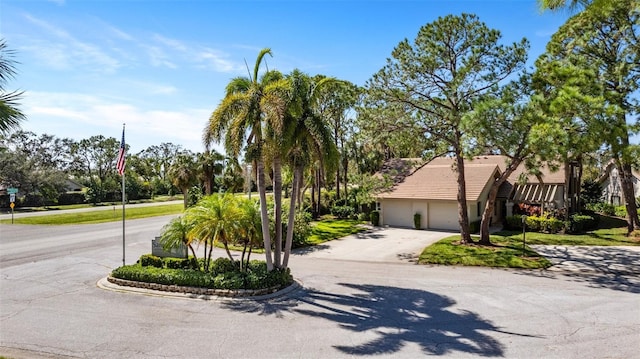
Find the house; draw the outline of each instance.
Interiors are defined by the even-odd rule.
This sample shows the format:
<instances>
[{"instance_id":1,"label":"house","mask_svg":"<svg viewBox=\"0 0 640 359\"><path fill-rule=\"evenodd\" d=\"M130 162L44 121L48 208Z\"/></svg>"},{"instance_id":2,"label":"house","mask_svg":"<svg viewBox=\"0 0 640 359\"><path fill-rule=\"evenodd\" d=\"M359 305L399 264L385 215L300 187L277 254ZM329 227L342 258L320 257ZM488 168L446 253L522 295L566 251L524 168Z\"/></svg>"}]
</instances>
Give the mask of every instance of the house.
<instances>
[{"instance_id":1,"label":"house","mask_svg":"<svg viewBox=\"0 0 640 359\"><path fill-rule=\"evenodd\" d=\"M625 201L621 186L620 176L618 170L613 162L609 162L601 176L599 177L598 182L602 190L602 201L617 206L624 205ZM634 189L634 197L636 198L640 197L640 172L633 170L632 173Z\"/></svg>"},{"instance_id":2,"label":"house","mask_svg":"<svg viewBox=\"0 0 640 359\"><path fill-rule=\"evenodd\" d=\"M414 227L414 214L419 213L421 217L421 229L459 230L457 194L458 196L457 175L455 171L455 159L451 157L439 157L419 167L396 184L389 191L377 195L377 205L381 215L380 224L398 227ZM513 215L518 210L517 205L522 204L544 208L545 210L563 208L565 201L565 174L563 169L554 172L545 167L540 170L541 176L526 175L524 165L521 165L499 189L492 221L496 224L506 216ZM506 156L488 155L476 157L472 160L465 160L465 171L467 210L470 222L480 221L492 183L501 175L506 167Z\"/></svg>"}]
</instances>

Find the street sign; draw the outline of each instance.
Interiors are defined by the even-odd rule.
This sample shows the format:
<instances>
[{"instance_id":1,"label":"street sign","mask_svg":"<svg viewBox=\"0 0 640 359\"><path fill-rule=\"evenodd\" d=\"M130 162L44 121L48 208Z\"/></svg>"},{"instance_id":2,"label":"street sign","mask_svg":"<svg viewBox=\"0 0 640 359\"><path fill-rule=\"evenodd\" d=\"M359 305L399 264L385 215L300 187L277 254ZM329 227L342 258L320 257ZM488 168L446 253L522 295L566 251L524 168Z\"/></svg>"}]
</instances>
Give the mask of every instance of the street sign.
<instances>
[{"instance_id":1,"label":"street sign","mask_svg":"<svg viewBox=\"0 0 640 359\"><path fill-rule=\"evenodd\" d=\"M11 202L10 204L10 208L13 209L15 205L15 203Z\"/></svg>"},{"instance_id":2,"label":"street sign","mask_svg":"<svg viewBox=\"0 0 640 359\"><path fill-rule=\"evenodd\" d=\"M10 201L11 203L15 202L15 193L10 193Z\"/></svg>"},{"instance_id":3,"label":"street sign","mask_svg":"<svg viewBox=\"0 0 640 359\"><path fill-rule=\"evenodd\" d=\"M18 193L18 188L7 188L7 193L10 194L14 194Z\"/></svg>"}]
</instances>

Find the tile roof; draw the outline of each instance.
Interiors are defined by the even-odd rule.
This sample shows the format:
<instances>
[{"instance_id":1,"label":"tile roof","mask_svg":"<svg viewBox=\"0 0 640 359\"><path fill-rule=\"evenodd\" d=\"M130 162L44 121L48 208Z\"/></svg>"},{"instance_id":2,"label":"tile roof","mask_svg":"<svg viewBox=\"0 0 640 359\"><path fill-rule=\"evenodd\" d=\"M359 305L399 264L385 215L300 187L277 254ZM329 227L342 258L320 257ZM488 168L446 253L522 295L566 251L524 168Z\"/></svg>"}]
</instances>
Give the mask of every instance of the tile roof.
<instances>
[{"instance_id":1,"label":"tile roof","mask_svg":"<svg viewBox=\"0 0 640 359\"><path fill-rule=\"evenodd\" d=\"M452 169L450 165L430 165L428 164L417 170L390 191L379 195L380 198L413 199L450 200L456 200L458 191L457 182L457 174ZM490 178L499 171L497 165L474 165L464 166L469 169L465 172L466 188L466 194L467 200L474 201L478 199Z\"/></svg>"},{"instance_id":2,"label":"tile roof","mask_svg":"<svg viewBox=\"0 0 640 359\"><path fill-rule=\"evenodd\" d=\"M379 195L380 198L411 199L456 200L457 196L457 175L454 170L455 158L451 157L440 157L431 161L408 176L389 191ZM503 171L506 167L507 157L497 155L477 156L472 160L465 160L465 176L467 196L467 200L472 201L477 200L490 179ZM543 183L548 184L564 184L564 171L561 170L554 172L543 166L541 170ZM522 163L500 189L498 196L506 198L518 180L519 176L526 170ZM535 176L527 175L527 183L540 183Z\"/></svg>"}]
</instances>

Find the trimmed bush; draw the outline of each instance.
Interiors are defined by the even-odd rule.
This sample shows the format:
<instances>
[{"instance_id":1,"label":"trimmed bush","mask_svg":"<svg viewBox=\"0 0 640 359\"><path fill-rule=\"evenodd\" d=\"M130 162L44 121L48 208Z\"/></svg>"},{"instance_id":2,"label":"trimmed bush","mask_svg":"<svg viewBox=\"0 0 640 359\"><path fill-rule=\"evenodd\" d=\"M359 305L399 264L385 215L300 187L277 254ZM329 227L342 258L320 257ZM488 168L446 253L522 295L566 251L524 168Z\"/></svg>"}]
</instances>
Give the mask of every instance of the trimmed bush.
<instances>
[{"instance_id":1,"label":"trimmed bush","mask_svg":"<svg viewBox=\"0 0 640 359\"><path fill-rule=\"evenodd\" d=\"M235 261L231 261L229 258L221 257L214 260L210 268L210 271L215 274L221 274L229 272L239 271L239 263Z\"/></svg>"},{"instance_id":2,"label":"trimmed bush","mask_svg":"<svg viewBox=\"0 0 640 359\"><path fill-rule=\"evenodd\" d=\"M241 272L236 269L232 271L221 273L213 273L190 269L175 269L159 268L152 266L143 266L139 264L123 266L113 270L111 276L122 279L148 283L219 289L262 289L276 287L283 287L292 283L293 279L288 268L284 270L278 269L268 272L264 261L254 261L250 262L246 272Z\"/></svg>"},{"instance_id":3,"label":"trimmed bush","mask_svg":"<svg viewBox=\"0 0 640 359\"><path fill-rule=\"evenodd\" d=\"M421 214L419 213L415 213L414 216L413 220L414 222L414 228L417 229L421 229Z\"/></svg>"},{"instance_id":4,"label":"trimmed bush","mask_svg":"<svg viewBox=\"0 0 640 359\"><path fill-rule=\"evenodd\" d=\"M372 225L375 226L379 226L380 219L380 215L379 211L372 211L370 214L370 220Z\"/></svg>"},{"instance_id":5,"label":"trimmed bush","mask_svg":"<svg viewBox=\"0 0 640 359\"><path fill-rule=\"evenodd\" d=\"M149 254L145 254L140 257L139 262L141 266L145 267L149 266L159 268L163 268L164 266L164 262L162 258Z\"/></svg>"},{"instance_id":6,"label":"trimmed bush","mask_svg":"<svg viewBox=\"0 0 640 359\"><path fill-rule=\"evenodd\" d=\"M571 216L571 233L579 233L588 231L596 229L600 218L596 215L575 214Z\"/></svg>"},{"instance_id":7,"label":"trimmed bush","mask_svg":"<svg viewBox=\"0 0 640 359\"><path fill-rule=\"evenodd\" d=\"M347 219L354 215L355 211L351 206L335 206L331 208L331 214L339 218L340 219Z\"/></svg>"}]
</instances>

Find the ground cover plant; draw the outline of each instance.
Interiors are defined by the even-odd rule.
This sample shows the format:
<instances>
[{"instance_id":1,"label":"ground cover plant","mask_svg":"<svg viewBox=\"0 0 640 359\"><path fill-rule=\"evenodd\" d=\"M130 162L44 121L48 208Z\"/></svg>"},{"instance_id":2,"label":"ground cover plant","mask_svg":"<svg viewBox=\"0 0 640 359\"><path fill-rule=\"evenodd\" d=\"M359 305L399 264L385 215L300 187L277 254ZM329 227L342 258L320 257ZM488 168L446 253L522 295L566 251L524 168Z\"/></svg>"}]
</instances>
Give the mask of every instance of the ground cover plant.
<instances>
[{"instance_id":1,"label":"ground cover plant","mask_svg":"<svg viewBox=\"0 0 640 359\"><path fill-rule=\"evenodd\" d=\"M161 258L150 255L143 255L136 264L122 266L113 270L111 277L139 282L214 289L248 289L252 290L274 288L283 288L293 283L293 278L289 269L275 269L268 272L265 261L252 260L242 272L238 261L232 261L227 258L219 258L211 260L206 266L204 260L172 258Z\"/></svg>"}]
</instances>

